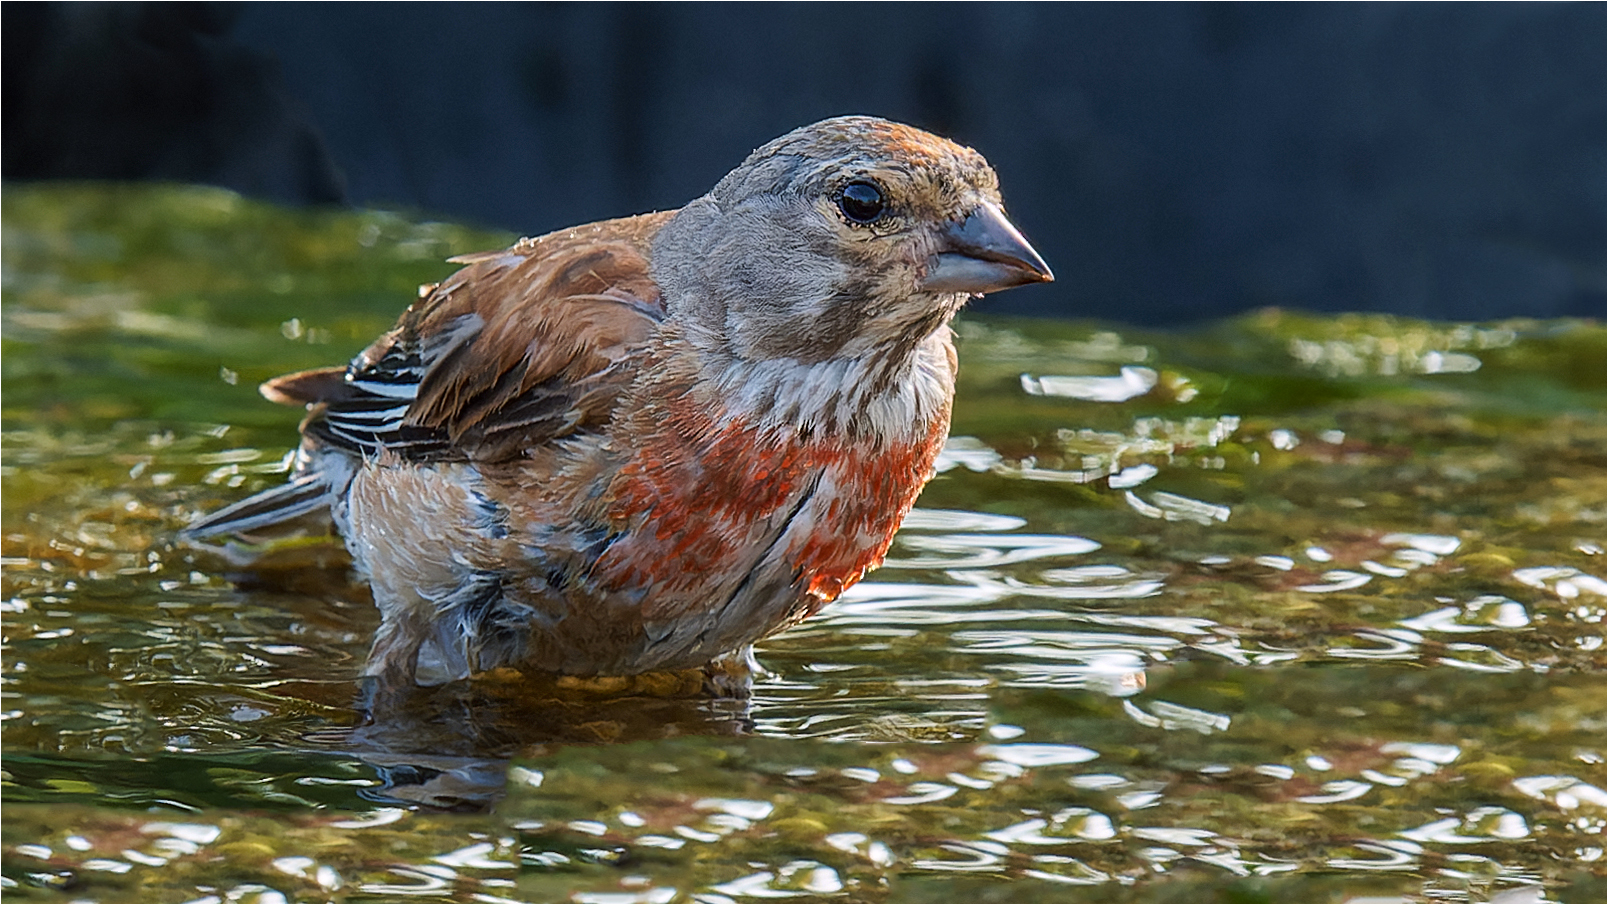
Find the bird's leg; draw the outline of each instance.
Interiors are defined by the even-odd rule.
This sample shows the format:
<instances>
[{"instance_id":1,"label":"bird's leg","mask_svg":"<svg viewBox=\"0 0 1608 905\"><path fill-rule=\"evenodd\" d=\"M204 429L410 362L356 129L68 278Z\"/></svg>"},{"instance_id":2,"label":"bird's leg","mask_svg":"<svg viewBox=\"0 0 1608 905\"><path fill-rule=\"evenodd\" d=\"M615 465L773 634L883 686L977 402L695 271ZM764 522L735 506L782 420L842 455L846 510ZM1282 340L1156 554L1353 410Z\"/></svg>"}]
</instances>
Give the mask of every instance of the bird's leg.
<instances>
[{"instance_id":1,"label":"bird's leg","mask_svg":"<svg viewBox=\"0 0 1608 905\"><path fill-rule=\"evenodd\" d=\"M408 618L396 618L387 616L379 627L363 675L375 678L383 686L407 687L414 685L421 646L427 637L425 627Z\"/></svg>"},{"instance_id":2,"label":"bird's leg","mask_svg":"<svg viewBox=\"0 0 1608 905\"><path fill-rule=\"evenodd\" d=\"M719 657L702 667L705 693L718 698L746 699L751 696L754 677L768 674L754 656L752 645L747 645Z\"/></svg>"}]
</instances>

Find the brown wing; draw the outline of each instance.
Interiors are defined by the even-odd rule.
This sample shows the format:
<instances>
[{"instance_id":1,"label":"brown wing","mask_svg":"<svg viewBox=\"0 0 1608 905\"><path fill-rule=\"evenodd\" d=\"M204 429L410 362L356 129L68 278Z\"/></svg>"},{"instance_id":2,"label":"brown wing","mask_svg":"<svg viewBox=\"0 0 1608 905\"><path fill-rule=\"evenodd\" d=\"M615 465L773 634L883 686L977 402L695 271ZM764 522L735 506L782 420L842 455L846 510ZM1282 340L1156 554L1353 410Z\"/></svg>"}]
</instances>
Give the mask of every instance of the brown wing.
<instances>
[{"instance_id":1,"label":"brown wing","mask_svg":"<svg viewBox=\"0 0 1608 905\"><path fill-rule=\"evenodd\" d=\"M259 386L259 392L268 400L284 405L299 405L334 400L355 392L345 383L346 367L341 367L313 369L284 375L272 379Z\"/></svg>"},{"instance_id":2,"label":"brown wing","mask_svg":"<svg viewBox=\"0 0 1608 905\"><path fill-rule=\"evenodd\" d=\"M405 312L393 329L358 356L343 373L330 369L287 375L263 385L264 394L277 401L318 403L303 431L324 441L368 456L385 449L405 458L495 461L607 421L618 393L631 378L630 356L663 316L659 290L648 275L648 252L653 237L673 211L599 223L522 241L509 249L453 258L466 265Z\"/></svg>"}]
</instances>

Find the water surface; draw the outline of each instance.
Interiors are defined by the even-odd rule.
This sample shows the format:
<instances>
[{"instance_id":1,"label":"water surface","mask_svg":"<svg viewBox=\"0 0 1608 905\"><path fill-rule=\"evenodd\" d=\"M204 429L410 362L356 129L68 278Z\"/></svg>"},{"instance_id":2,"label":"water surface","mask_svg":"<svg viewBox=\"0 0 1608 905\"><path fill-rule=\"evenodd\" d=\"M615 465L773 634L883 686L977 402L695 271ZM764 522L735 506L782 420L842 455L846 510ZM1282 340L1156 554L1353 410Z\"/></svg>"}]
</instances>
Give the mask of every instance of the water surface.
<instances>
[{"instance_id":1,"label":"water surface","mask_svg":"<svg viewBox=\"0 0 1608 905\"><path fill-rule=\"evenodd\" d=\"M337 545L313 533L244 568L242 552L181 547L174 533L193 516L279 480L299 413L261 401L253 386L280 372L342 361L381 331L450 254L503 245L513 237L375 212L290 212L195 188L8 187L4 200L3 895L18 901L1360 901L1602 901L1604 897L1604 329L1586 322L1427 323L1380 316L1311 317L1274 310L1169 333L1096 322L1001 321L973 311L959 325L962 374L953 435L936 478L881 569L814 620L765 643L751 701L711 701L673 682L552 684L501 674L420 694L405 714L364 726L353 703L375 615ZM1100 302L1058 285L1069 310L1098 311Z\"/></svg>"}]
</instances>

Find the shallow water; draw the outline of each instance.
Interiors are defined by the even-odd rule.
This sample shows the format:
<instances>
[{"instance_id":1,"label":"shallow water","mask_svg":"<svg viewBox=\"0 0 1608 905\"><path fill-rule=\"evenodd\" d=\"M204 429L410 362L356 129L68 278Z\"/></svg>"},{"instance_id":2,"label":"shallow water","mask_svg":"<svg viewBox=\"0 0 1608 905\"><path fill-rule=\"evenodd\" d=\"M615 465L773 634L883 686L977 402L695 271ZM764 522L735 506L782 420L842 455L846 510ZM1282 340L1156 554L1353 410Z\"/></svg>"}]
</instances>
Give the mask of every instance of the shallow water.
<instances>
[{"instance_id":1,"label":"shallow water","mask_svg":"<svg viewBox=\"0 0 1608 905\"><path fill-rule=\"evenodd\" d=\"M4 848L4 897L20 901L1293 901L1602 901L1604 897L1604 329L1588 322L1437 324L1374 316L1313 317L1270 311L1178 332L1147 332L1094 322L1003 321L972 313L960 324L962 384L945 464L883 568L816 619L764 643L751 701L708 701L668 681L629 688L554 686L500 675L420 694L403 717L359 726L356 678L376 617L336 545L316 538L272 550L254 570L173 540L192 516L278 480L299 414L258 399L254 384L279 372L342 361L388 325L420 283L447 275L446 255L501 245L512 237L378 213L286 212L212 190L7 187L4 199ZM1070 309L1099 305L1057 285Z\"/></svg>"}]
</instances>

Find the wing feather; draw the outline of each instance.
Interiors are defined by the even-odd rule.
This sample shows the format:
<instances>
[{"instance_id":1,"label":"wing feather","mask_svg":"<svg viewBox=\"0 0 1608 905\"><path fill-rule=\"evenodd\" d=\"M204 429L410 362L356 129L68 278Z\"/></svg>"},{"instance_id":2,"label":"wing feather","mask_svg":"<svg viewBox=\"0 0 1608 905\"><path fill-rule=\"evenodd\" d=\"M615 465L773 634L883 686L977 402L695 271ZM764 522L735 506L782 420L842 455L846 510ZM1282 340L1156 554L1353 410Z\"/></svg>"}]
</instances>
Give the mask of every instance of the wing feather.
<instances>
[{"instance_id":1,"label":"wing feather","mask_svg":"<svg viewBox=\"0 0 1608 905\"><path fill-rule=\"evenodd\" d=\"M395 327L356 357L347 368L300 372L265 383L261 391L273 401L309 404L313 410L302 430L330 444L369 457L384 449L411 461L457 458L491 462L604 423L632 374L631 357L664 315L660 292L648 273L649 250L653 236L673 211L605 222L521 242L506 250L461 256L452 260L466 265L405 312Z\"/></svg>"}]
</instances>

